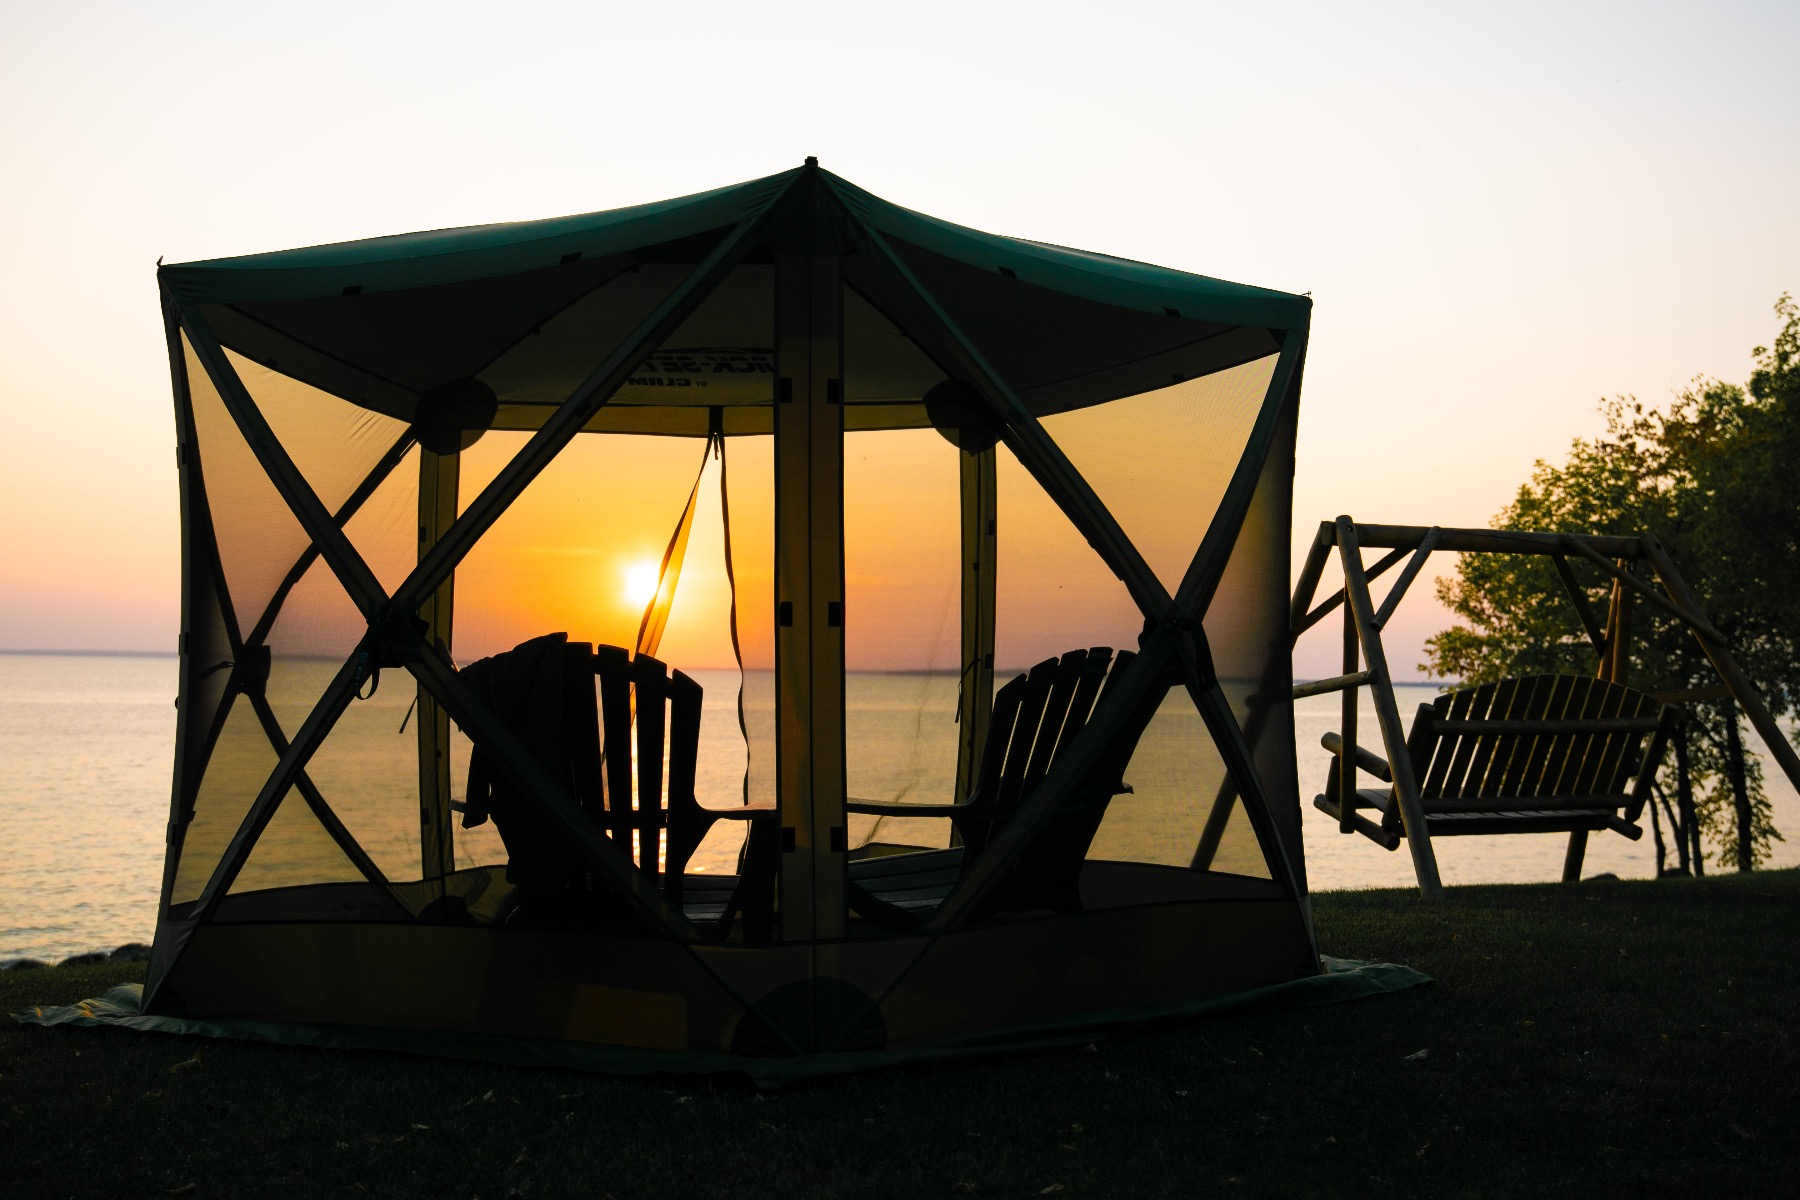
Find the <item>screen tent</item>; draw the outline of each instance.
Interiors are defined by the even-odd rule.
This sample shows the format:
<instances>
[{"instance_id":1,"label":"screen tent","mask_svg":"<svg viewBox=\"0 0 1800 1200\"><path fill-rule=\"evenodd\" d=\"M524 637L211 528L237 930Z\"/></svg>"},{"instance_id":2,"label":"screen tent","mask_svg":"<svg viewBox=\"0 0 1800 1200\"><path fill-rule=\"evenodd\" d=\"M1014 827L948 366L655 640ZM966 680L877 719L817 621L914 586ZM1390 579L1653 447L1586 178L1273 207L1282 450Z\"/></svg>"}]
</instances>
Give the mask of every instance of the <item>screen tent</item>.
<instances>
[{"instance_id":1,"label":"screen tent","mask_svg":"<svg viewBox=\"0 0 1800 1200\"><path fill-rule=\"evenodd\" d=\"M866 1059L1024 1042L1099 1021L1183 1011L1322 974L1307 906L1292 739L1287 594L1293 440L1310 305L1305 298L963 228L889 204L808 162L803 168L696 196L583 216L416 234L160 268L181 446L184 591L180 712L168 855L145 1017L359 1031L365 1043L651 1070ZM698 690L698 731L689 747L647 682L634 684L624 722L594 743L595 699L553 666L588 647L583 663L667 664ZM532 890L515 835L470 806L471 768L563 855L555 894ZM676 810L686 779L703 812L698 846L676 867L676 817L637 841L605 823L622 812Z\"/></svg>"}]
</instances>

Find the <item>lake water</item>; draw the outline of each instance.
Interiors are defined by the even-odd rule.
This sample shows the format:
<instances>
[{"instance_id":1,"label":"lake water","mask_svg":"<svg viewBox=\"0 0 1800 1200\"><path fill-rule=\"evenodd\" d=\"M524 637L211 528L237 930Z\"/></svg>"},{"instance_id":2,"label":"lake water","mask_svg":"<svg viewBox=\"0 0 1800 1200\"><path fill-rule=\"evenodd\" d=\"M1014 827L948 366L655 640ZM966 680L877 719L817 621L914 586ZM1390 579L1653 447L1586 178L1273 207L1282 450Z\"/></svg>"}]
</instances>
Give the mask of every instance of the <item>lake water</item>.
<instances>
[{"instance_id":1,"label":"lake water","mask_svg":"<svg viewBox=\"0 0 1800 1200\"><path fill-rule=\"evenodd\" d=\"M6 830L6 870L0 873L0 961L21 956L49 959L151 938L161 874L175 723L176 659L153 657L0 654L0 816ZM874 798L930 798L947 794L954 763L954 727L918 714L943 708L940 692L954 683L928 676L870 676L851 678L847 708L853 742L849 772L851 794ZM1328 761L1319 736L1337 725L1338 696L1321 696L1296 702L1296 734L1308 875L1314 890L1413 885L1406 848L1390 854L1358 835L1343 835L1309 801L1322 788ZM1446 884L1553 881L1560 876L1565 836L1441 838L1434 843ZM700 795L710 803L734 803L742 787L743 760L734 707L735 672L695 672L708 691ZM1649 833L1638 843L1605 833L1590 840L1585 872L1645 878L1654 873L1654 850ZM1777 825L1796 839L1775 847L1774 866L1800 865L1800 801L1772 761L1763 765ZM406 688L382 690L362 717L373 727L394 731L409 699ZM459 833L458 862L497 861L499 844L490 829ZM408 860L407 832L399 825L364 839L378 860ZM754 677L747 712L754 739L767 739L768 706ZM1402 687L1399 698L1403 716L1436 693L1432 687ZM699 869L728 869L728 851L712 846L695 861ZM1365 694L1361 736L1374 737L1375 713ZM1102 836L1132 841L1134 830L1110 822ZM767 795L760 769L752 781L759 799ZM884 840L906 833L889 823L879 834ZM372 777L365 763L355 777L367 787ZM871 832L853 824L853 840ZM458 794L465 764L455 766Z\"/></svg>"}]
</instances>

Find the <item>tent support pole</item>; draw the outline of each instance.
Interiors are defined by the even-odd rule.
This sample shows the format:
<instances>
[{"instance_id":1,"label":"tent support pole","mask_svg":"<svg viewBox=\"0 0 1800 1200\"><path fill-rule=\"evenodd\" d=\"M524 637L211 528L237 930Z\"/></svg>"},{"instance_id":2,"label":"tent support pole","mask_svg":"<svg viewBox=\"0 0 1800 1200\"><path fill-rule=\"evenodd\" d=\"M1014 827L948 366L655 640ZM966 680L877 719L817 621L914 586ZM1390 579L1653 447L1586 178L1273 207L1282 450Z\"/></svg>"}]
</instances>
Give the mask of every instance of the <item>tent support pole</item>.
<instances>
[{"instance_id":1,"label":"tent support pole","mask_svg":"<svg viewBox=\"0 0 1800 1200\"><path fill-rule=\"evenodd\" d=\"M443 896L443 879L454 870L454 836L451 823L451 778L449 717L432 693L417 683L417 728L422 872L435 900ZM460 453L438 454L421 446L418 491L418 559L422 559L456 517L460 472ZM452 644L454 573L450 574L421 608L426 641L450 657Z\"/></svg>"},{"instance_id":2,"label":"tent support pole","mask_svg":"<svg viewBox=\"0 0 1800 1200\"><path fill-rule=\"evenodd\" d=\"M777 799L781 824L780 927L783 941L808 942L844 936L848 838L845 804L844 651L845 603L843 565L843 390L841 258L808 245L776 254L775 502Z\"/></svg>"},{"instance_id":3,"label":"tent support pole","mask_svg":"<svg viewBox=\"0 0 1800 1200\"><path fill-rule=\"evenodd\" d=\"M994 691L994 646L996 603L996 564L997 450L991 446L975 453L959 452L961 491L961 670L958 707L958 762L954 798L958 804L966 801L973 787L991 713Z\"/></svg>"}]
</instances>

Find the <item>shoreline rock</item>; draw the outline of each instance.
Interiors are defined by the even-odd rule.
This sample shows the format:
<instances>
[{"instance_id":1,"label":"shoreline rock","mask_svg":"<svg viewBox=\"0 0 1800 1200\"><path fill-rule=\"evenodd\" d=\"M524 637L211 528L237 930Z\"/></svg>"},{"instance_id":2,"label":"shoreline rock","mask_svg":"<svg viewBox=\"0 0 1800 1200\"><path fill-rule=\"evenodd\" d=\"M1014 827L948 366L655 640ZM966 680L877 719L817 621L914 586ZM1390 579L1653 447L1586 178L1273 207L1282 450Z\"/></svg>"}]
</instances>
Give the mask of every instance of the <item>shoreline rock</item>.
<instances>
[{"instance_id":1,"label":"shoreline rock","mask_svg":"<svg viewBox=\"0 0 1800 1200\"><path fill-rule=\"evenodd\" d=\"M30 957L19 957L0 961L0 971L36 970L57 967L70 967L94 965L105 963L132 963L147 962L151 954L151 947L148 943L132 942L121 945L110 951L102 950L91 951L67 957L54 964L41 959Z\"/></svg>"}]
</instances>

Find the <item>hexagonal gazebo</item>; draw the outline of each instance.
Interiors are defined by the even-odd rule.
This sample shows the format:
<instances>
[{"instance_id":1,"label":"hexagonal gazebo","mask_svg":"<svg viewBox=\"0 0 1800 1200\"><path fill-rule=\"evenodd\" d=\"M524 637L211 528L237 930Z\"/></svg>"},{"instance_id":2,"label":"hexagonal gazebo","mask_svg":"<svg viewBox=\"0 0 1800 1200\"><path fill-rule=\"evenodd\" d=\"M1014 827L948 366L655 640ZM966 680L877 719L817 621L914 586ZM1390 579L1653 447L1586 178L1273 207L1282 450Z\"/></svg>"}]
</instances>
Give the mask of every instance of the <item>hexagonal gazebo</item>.
<instances>
[{"instance_id":1,"label":"hexagonal gazebo","mask_svg":"<svg viewBox=\"0 0 1800 1200\"><path fill-rule=\"evenodd\" d=\"M633 1070L742 1068L766 1080L858 1063L1069 1037L1108 1021L1199 1010L1254 990L1322 983L1308 909L1294 772L1287 601L1293 440L1310 305L1305 298L963 228L888 204L808 162L800 169L694 196L598 214L424 233L161 268L181 448L184 620L173 812L153 962L135 1023Z\"/></svg>"}]
</instances>

